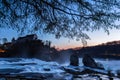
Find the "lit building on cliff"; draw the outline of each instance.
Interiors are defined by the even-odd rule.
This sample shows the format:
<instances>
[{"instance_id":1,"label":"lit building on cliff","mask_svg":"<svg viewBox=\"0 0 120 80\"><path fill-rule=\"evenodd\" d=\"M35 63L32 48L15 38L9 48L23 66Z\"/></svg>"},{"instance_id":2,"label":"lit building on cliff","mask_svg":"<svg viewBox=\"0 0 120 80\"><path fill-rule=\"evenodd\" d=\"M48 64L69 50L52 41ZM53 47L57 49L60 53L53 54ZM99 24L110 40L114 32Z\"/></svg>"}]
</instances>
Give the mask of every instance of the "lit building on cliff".
<instances>
[{"instance_id":1,"label":"lit building on cliff","mask_svg":"<svg viewBox=\"0 0 120 80\"><path fill-rule=\"evenodd\" d=\"M6 50L0 49L0 53L4 53L5 51Z\"/></svg>"}]
</instances>

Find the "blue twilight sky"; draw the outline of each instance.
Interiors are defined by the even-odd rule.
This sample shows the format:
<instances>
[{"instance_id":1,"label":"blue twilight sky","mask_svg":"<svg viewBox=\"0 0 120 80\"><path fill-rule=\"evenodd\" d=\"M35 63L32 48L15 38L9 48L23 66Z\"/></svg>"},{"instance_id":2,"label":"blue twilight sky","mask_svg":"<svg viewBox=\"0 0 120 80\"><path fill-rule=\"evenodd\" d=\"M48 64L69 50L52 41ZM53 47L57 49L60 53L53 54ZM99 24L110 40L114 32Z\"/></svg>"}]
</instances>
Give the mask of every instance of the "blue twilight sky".
<instances>
[{"instance_id":1,"label":"blue twilight sky","mask_svg":"<svg viewBox=\"0 0 120 80\"><path fill-rule=\"evenodd\" d=\"M102 30L97 31L93 32L88 32L86 33L90 36L91 40L87 40L88 42L88 46L95 45L107 42L109 41L120 40L120 30L112 29L114 30L110 30L110 34L108 35L106 34L108 33L106 33ZM37 34L39 39L46 40L51 40L52 42L52 46L56 46L56 48L63 49L71 48L80 47L82 46L81 41L72 40L65 38L61 37L60 39L54 39L56 38L52 35L44 34L45 35ZM10 40L14 37L17 39L19 35L16 31L9 29L0 29L0 38L7 38L9 42L10 41L12 41ZM2 42L1 40L0 42Z\"/></svg>"}]
</instances>

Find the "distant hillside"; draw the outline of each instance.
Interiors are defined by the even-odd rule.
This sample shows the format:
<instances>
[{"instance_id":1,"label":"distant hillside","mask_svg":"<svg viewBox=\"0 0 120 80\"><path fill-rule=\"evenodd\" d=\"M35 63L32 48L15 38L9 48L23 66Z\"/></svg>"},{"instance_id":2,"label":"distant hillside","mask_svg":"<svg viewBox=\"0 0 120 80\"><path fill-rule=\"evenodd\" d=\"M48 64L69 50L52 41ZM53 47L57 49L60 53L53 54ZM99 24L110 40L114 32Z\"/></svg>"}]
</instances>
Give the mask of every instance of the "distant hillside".
<instances>
[{"instance_id":1,"label":"distant hillside","mask_svg":"<svg viewBox=\"0 0 120 80\"><path fill-rule=\"evenodd\" d=\"M89 54L94 57L101 58L111 58L120 59L120 41L112 41L114 42L109 42L94 46L85 47L74 51L77 52L80 57L81 57L85 54Z\"/></svg>"}]
</instances>

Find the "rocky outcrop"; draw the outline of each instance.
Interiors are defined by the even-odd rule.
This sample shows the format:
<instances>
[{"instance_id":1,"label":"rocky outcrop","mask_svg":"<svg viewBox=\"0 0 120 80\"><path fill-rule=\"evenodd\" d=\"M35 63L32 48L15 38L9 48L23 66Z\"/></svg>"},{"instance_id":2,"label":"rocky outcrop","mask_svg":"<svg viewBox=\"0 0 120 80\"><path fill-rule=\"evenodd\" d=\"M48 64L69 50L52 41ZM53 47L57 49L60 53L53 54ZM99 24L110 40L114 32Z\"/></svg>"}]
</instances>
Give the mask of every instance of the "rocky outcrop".
<instances>
[{"instance_id":1,"label":"rocky outcrop","mask_svg":"<svg viewBox=\"0 0 120 80\"><path fill-rule=\"evenodd\" d=\"M79 59L77 55L76 54L72 54L70 57L70 65L75 66L79 66Z\"/></svg>"},{"instance_id":2,"label":"rocky outcrop","mask_svg":"<svg viewBox=\"0 0 120 80\"><path fill-rule=\"evenodd\" d=\"M92 68L103 69L104 69L103 65L100 63L95 62L95 61L90 55L86 54L85 54L82 61L84 65L84 66Z\"/></svg>"},{"instance_id":3,"label":"rocky outcrop","mask_svg":"<svg viewBox=\"0 0 120 80\"><path fill-rule=\"evenodd\" d=\"M103 70L91 68L83 66L82 67L78 66L73 66L75 67L71 66L67 66L67 67L62 68L67 72L74 75L78 75L89 74L93 73L98 74L102 74L107 75L109 73L105 70Z\"/></svg>"}]
</instances>

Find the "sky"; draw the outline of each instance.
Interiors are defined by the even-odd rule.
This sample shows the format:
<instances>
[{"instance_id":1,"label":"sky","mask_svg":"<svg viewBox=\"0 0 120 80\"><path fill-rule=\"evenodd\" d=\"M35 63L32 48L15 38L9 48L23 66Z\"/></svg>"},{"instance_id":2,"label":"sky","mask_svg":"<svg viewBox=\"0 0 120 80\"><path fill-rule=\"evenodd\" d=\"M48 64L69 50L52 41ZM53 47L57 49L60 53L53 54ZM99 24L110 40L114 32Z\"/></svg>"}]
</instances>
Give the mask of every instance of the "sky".
<instances>
[{"instance_id":1,"label":"sky","mask_svg":"<svg viewBox=\"0 0 120 80\"><path fill-rule=\"evenodd\" d=\"M92 32L87 32L88 36L92 39L88 40L87 41L87 45L90 46L96 45L98 44L105 43L107 42L120 40L120 30L112 29L111 31L110 29L110 33L108 36L107 33L106 33L102 30L100 30ZM81 41L72 40L67 38L62 37L59 39L55 39L55 36L48 34L37 34L39 39L46 40L50 40L52 42L52 46L56 46L54 47L61 49L65 49L72 48L81 47L83 46L81 42ZM7 28L8 29L0 29L0 38L7 38L9 42L10 40L11 42L11 40L14 36L16 40L17 39L19 35L18 32L15 31ZM0 41L1 44L3 42L1 41ZM119 13L119 10L118 11Z\"/></svg>"},{"instance_id":2,"label":"sky","mask_svg":"<svg viewBox=\"0 0 120 80\"><path fill-rule=\"evenodd\" d=\"M109 35L102 30L100 30L92 32L87 32L87 33L91 39L89 40L87 40L87 45L90 46L96 45L98 44L105 43L107 42L120 40L120 30L115 29L111 29L113 30L110 30L110 34ZM81 47L83 46L81 42L81 41L72 40L67 38L62 37L59 39L55 39L55 38L54 36L49 34L50 35L46 34L42 35L43 34L37 34L39 39L45 40L49 40L52 41L52 46L54 46L58 49L65 49L72 48ZM20 36L17 32L17 31L10 29L0 29L0 38L7 38L9 42L10 41L12 41L10 40L14 37L15 39L19 38L17 37ZM3 42L1 41L0 41L1 43Z\"/></svg>"}]
</instances>

